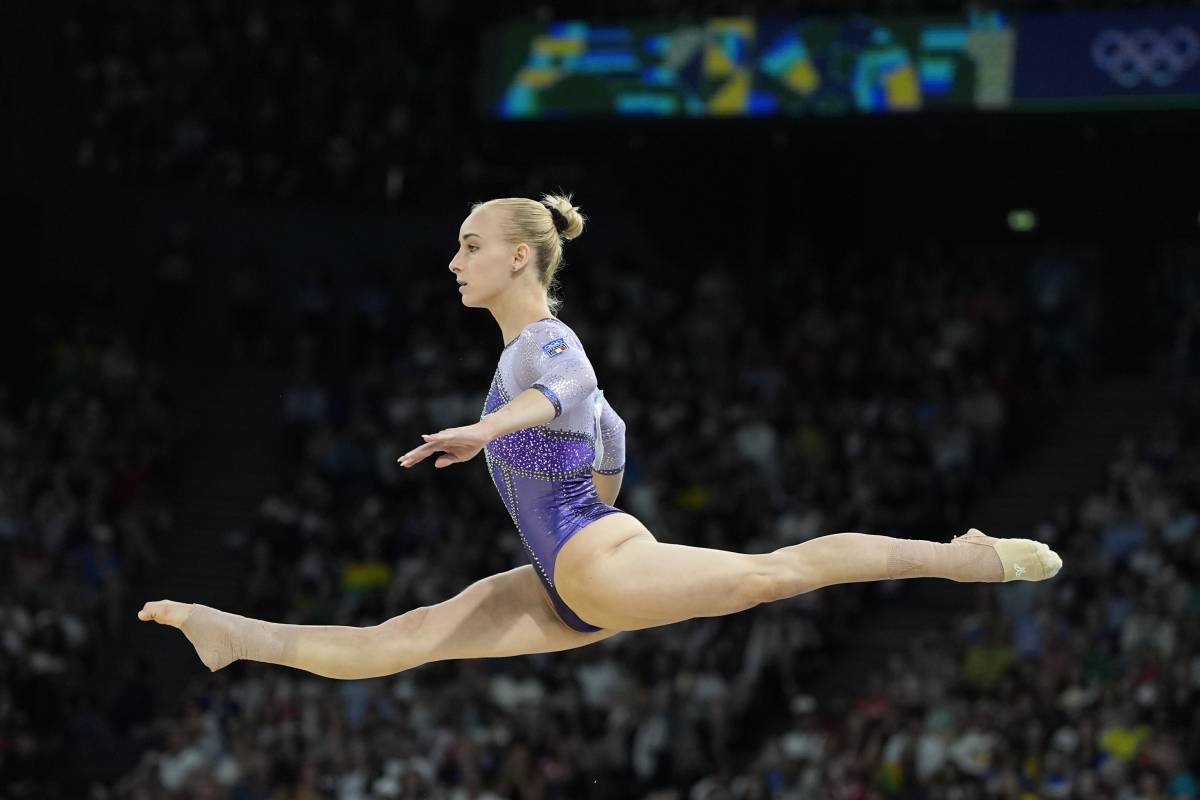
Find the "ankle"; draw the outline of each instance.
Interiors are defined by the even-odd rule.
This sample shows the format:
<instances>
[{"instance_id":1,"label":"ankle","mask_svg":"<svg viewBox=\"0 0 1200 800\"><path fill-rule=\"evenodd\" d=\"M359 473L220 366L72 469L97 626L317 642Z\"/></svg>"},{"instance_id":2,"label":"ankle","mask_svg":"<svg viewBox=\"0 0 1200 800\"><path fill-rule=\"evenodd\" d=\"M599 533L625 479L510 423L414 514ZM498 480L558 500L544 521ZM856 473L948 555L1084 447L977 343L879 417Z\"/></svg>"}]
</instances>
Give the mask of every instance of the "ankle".
<instances>
[{"instance_id":1,"label":"ankle","mask_svg":"<svg viewBox=\"0 0 1200 800\"><path fill-rule=\"evenodd\" d=\"M999 582L1004 580L1004 569L1000 558L989 542L966 540L960 538L948 543L943 543L921 540L895 539L890 549L887 564L887 577L895 579L926 577L942 578L962 582Z\"/></svg>"}]
</instances>

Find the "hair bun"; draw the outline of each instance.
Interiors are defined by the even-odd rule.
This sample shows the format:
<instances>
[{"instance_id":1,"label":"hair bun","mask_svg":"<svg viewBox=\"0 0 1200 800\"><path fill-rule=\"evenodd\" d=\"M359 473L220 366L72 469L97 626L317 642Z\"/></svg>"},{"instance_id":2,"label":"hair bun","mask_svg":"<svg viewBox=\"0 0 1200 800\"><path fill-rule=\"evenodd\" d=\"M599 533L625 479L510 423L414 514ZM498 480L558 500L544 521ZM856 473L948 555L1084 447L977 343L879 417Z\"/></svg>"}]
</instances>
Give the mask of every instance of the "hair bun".
<instances>
[{"instance_id":1,"label":"hair bun","mask_svg":"<svg viewBox=\"0 0 1200 800\"><path fill-rule=\"evenodd\" d=\"M568 222L566 218L557 208L547 203L546 206L550 212L555 229L561 234L568 227Z\"/></svg>"},{"instance_id":2,"label":"hair bun","mask_svg":"<svg viewBox=\"0 0 1200 800\"><path fill-rule=\"evenodd\" d=\"M585 219L578 208L572 205L570 195L547 195L543 196L541 203L549 212L555 229L564 240L571 240L576 238L583 232Z\"/></svg>"}]
</instances>

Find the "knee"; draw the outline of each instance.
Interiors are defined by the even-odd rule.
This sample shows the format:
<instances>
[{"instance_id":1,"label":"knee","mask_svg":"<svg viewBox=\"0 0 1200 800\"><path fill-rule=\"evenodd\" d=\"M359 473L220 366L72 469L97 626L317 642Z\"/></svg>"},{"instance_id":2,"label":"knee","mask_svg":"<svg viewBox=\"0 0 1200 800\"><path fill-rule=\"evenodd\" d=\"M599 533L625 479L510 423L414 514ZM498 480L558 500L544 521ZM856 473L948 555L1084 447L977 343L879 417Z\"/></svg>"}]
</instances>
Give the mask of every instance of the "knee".
<instances>
[{"instance_id":1,"label":"knee","mask_svg":"<svg viewBox=\"0 0 1200 800\"><path fill-rule=\"evenodd\" d=\"M749 607L777 601L796 594L788 577L773 559L763 558L760 563L753 566L739 583L739 591L742 603Z\"/></svg>"},{"instance_id":2,"label":"knee","mask_svg":"<svg viewBox=\"0 0 1200 800\"><path fill-rule=\"evenodd\" d=\"M388 654L388 660L396 666L396 671L414 668L426 663L430 660L430 647L424 634L425 625L430 609L426 607L419 607L392 618L372 628L373 638L372 646Z\"/></svg>"},{"instance_id":3,"label":"knee","mask_svg":"<svg viewBox=\"0 0 1200 800\"><path fill-rule=\"evenodd\" d=\"M758 560L751 568L743 583L744 601L751 606L787 599L817 587L802 565L796 563L796 559L784 557L780 552L776 552L755 556Z\"/></svg>"}]
</instances>

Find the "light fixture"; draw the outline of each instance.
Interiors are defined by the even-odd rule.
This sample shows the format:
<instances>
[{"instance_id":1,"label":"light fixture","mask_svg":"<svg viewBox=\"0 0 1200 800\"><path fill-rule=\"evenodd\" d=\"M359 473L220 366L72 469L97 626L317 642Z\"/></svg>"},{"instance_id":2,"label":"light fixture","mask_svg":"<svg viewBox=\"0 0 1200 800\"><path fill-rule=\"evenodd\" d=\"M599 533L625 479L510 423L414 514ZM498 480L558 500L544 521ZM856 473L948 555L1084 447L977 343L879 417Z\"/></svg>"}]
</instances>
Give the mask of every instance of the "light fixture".
<instances>
[{"instance_id":1,"label":"light fixture","mask_svg":"<svg viewBox=\"0 0 1200 800\"><path fill-rule=\"evenodd\" d=\"M1007 221L1008 225L1012 231L1020 233L1030 232L1036 228L1038 222L1036 214L1031 209L1015 209L1008 212L1007 217Z\"/></svg>"}]
</instances>

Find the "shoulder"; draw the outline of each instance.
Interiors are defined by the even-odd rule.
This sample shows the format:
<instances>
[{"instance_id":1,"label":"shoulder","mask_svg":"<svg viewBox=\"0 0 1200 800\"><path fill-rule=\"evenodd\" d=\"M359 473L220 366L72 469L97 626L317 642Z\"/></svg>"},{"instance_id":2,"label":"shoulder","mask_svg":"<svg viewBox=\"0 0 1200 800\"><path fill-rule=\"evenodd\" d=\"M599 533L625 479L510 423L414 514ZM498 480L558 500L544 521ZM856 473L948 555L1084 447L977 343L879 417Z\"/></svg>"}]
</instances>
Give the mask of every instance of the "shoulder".
<instances>
[{"instance_id":1,"label":"shoulder","mask_svg":"<svg viewBox=\"0 0 1200 800\"><path fill-rule=\"evenodd\" d=\"M539 321L525 328L521 335L519 346L525 352L552 358L571 350L582 350L582 343L572 329L556 317Z\"/></svg>"}]
</instances>

